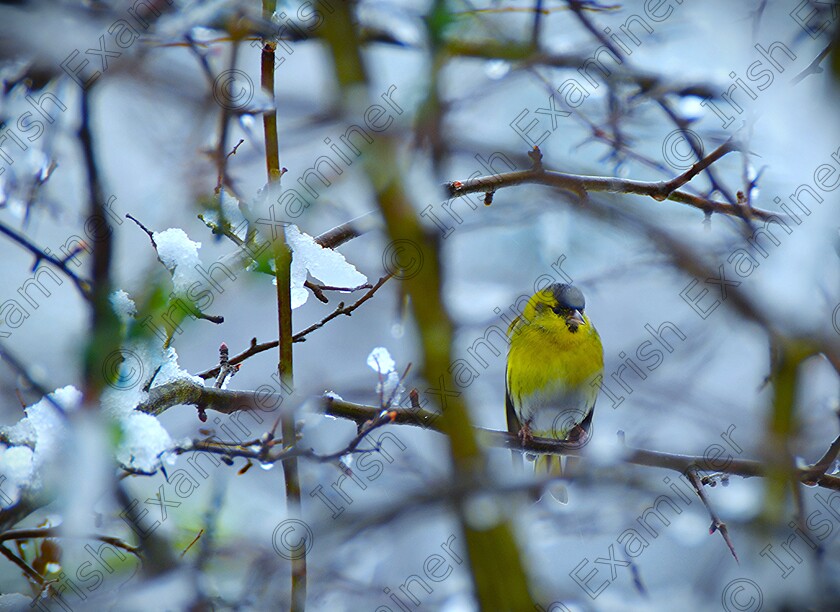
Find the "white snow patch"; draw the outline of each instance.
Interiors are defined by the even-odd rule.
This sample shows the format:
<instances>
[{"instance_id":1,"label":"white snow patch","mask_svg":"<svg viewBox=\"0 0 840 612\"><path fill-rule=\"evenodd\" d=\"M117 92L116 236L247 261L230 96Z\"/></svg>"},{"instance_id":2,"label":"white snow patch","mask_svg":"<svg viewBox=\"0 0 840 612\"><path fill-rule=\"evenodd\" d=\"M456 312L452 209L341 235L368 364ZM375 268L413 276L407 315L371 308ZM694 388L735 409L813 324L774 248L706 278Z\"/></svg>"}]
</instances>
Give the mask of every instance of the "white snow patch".
<instances>
[{"instance_id":1,"label":"white snow patch","mask_svg":"<svg viewBox=\"0 0 840 612\"><path fill-rule=\"evenodd\" d=\"M127 292L123 290L117 290L112 293L109 299L114 312L123 324L127 324L136 316L137 312L136 305Z\"/></svg>"},{"instance_id":2,"label":"white snow patch","mask_svg":"<svg viewBox=\"0 0 840 612\"><path fill-rule=\"evenodd\" d=\"M204 279L196 269L202 264L197 252L202 244L190 240L185 232L179 228L171 228L161 232L154 232L153 237L157 246L157 252L160 259L172 274L174 288L177 293L186 294L188 288L196 282L203 283Z\"/></svg>"},{"instance_id":3,"label":"white snow patch","mask_svg":"<svg viewBox=\"0 0 840 612\"><path fill-rule=\"evenodd\" d=\"M117 461L126 466L142 470L151 471L157 469L161 460L160 456L172 446L172 440L168 433L154 416L138 412L134 412L121 419L120 424L123 433L123 437L116 455Z\"/></svg>"},{"instance_id":4,"label":"white snow patch","mask_svg":"<svg viewBox=\"0 0 840 612\"><path fill-rule=\"evenodd\" d=\"M346 260L343 255L332 249L322 247L316 243L313 237L300 231L299 227L289 224L285 230L287 242L292 251L291 276L291 291L292 309L296 308L304 304L308 298L308 292L304 287L304 283L307 277L307 272L327 285L351 288L359 286L367 282L367 277Z\"/></svg>"},{"instance_id":5,"label":"white snow patch","mask_svg":"<svg viewBox=\"0 0 840 612\"><path fill-rule=\"evenodd\" d=\"M400 376L396 369L396 364L387 349L383 347L377 347L372 350L367 359L367 365L380 374L380 380L376 386L376 391L386 402L390 400L389 405L394 405L399 403L404 392L404 388L400 381Z\"/></svg>"}]
</instances>

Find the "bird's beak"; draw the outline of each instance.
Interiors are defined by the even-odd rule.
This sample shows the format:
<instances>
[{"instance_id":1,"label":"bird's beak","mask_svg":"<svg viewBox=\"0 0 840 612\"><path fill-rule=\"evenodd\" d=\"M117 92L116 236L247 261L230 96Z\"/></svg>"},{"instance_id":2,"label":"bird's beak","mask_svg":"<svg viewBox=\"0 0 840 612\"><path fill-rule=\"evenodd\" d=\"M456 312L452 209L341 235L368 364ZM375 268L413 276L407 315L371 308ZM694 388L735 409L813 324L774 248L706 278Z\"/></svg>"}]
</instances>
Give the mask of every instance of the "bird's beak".
<instances>
[{"instance_id":1,"label":"bird's beak","mask_svg":"<svg viewBox=\"0 0 840 612\"><path fill-rule=\"evenodd\" d=\"M567 323L572 324L578 326L582 326L586 324L582 314L579 310L573 310L572 314L567 318Z\"/></svg>"}]
</instances>

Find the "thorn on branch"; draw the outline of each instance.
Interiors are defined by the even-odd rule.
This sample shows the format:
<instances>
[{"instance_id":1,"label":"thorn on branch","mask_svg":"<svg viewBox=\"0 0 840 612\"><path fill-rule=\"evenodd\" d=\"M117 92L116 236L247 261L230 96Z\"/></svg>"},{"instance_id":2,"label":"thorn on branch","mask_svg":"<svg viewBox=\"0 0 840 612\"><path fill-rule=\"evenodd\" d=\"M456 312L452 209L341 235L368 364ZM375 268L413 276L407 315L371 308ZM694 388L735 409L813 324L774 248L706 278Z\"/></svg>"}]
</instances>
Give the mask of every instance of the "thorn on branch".
<instances>
[{"instance_id":1,"label":"thorn on branch","mask_svg":"<svg viewBox=\"0 0 840 612\"><path fill-rule=\"evenodd\" d=\"M737 563L740 563L733 544L728 532L728 527L717 515L704 491L704 482L698 474L696 467L686 470L686 474L689 478L703 504L705 505L712 521L709 530L710 535L718 531L721 535Z\"/></svg>"},{"instance_id":2,"label":"thorn on branch","mask_svg":"<svg viewBox=\"0 0 840 612\"><path fill-rule=\"evenodd\" d=\"M807 472L807 477L803 478L802 482L807 485L816 485L820 479L830 468L840 453L840 435L832 443L824 454Z\"/></svg>"}]
</instances>

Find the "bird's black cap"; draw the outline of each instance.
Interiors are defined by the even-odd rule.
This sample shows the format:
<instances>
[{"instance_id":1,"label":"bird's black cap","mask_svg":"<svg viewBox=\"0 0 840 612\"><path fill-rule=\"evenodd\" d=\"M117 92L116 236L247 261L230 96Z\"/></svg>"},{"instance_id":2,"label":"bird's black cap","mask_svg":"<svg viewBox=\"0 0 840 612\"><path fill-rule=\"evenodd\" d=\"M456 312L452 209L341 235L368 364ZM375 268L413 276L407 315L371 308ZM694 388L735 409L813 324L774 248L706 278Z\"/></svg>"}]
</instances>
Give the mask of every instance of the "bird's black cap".
<instances>
[{"instance_id":1,"label":"bird's black cap","mask_svg":"<svg viewBox=\"0 0 840 612\"><path fill-rule=\"evenodd\" d=\"M575 286L568 284L559 284L554 284L549 287L557 301L559 306L570 309L582 311L585 307L585 299L583 293Z\"/></svg>"}]
</instances>

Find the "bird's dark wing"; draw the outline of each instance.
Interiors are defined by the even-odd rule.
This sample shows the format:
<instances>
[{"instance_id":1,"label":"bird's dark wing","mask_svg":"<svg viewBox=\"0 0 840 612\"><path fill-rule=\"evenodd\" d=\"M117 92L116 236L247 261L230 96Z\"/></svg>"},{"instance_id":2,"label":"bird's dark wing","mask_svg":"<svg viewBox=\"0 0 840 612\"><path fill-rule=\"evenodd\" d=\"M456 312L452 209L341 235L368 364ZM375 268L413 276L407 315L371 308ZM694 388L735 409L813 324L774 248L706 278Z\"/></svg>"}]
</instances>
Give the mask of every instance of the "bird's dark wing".
<instances>
[{"instance_id":1,"label":"bird's dark wing","mask_svg":"<svg viewBox=\"0 0 840 612\"><path fill-rule=\"evenodd\" d=\"M507 368L505 377L506 383L506 391L505 395L507 428L509 433L518 436L521 429L521 423L516 413L507 385ZM512 451L512 457L514 469L518 470L522 470L524 465L523 461L522 454L516 451Z\"/></svg>"}]
</instances>

